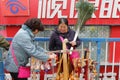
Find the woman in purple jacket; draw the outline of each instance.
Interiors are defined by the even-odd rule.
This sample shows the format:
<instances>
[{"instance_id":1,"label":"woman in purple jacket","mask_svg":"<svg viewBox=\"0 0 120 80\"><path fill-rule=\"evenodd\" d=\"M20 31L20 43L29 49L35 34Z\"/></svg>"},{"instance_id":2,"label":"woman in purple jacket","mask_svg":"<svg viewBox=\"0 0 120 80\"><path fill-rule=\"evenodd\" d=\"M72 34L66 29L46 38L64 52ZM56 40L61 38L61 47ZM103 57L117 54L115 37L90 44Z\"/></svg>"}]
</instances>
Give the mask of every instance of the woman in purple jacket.
<instances>
[{"instance_id":1,"label":"woman in purple jacket","mask_svg":"<svg viewBox=\"0 0 120 80\"><path fill-rule=\"evenodd\" d=\"M64 40L65 38L68 39L69 42L66 44L68 49L70 49L72 47L76 48L77 47L80 45L80 40L78 37L76 41L73 41L75 35L75 31L71 30L69 26L68 25L68 20L65 18L60 18L59 21L57 29L56 27L50 38L49 45L49 50L51 51L58 50L62 50L62 42L60 38L60 35Z\"/></svg>"},{"instance_id":2,"label":"woman in purple jacket","mask_svg":"<svg viewBox=\"0 0 120 80\"><path fill-rule=\"evenodd\" d=\"M71 49L69 48L74 47L74 49L80 45L80 40L77 36L77 40L75 41L73 41L75 35L75 31L71 30L69 26L68 25L68 20L65 18L60 18L59 21L57 29L56 27L50 38L49 45L49 50L52 51L58 50L62 50L62 41L60 37L64 38L62 39L67 39L68 41L68 43L66 43L68 49ZM71 73L73 69L73 65L71 64L69 64L70 70L69 71L69 75ZM56 53L58 56L58 61L60 59L62 55L60 54L62 53ZM62 72L62 71L63 70L59 71Z\"/></svg>"}]
</instances>

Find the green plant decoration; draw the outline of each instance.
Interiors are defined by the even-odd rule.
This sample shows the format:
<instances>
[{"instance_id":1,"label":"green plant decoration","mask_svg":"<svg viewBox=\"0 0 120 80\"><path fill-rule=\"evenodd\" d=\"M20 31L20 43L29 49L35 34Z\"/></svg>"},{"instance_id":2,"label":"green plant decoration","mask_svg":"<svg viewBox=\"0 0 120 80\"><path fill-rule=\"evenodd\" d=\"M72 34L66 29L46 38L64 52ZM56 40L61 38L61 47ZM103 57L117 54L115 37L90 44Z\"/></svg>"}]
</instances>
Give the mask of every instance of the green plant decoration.
<instances>
[{"instance_id":1,"label":"green plant decoration","mask_svg":"<svg viewBox=\"0 0 120 80\"><path fill-rule=\"evenodd\" d=\"M94 13L95 9L94 5L93 4L83 0L79 0L76 4L76 7L78 11L78 17L76 27L76 33L74 37L74 40L72 41L76 41L78 35L80 30L82 29L84 24L85 24L87 20L91 18L93 13ZM73 48L72 46L70 50L73 50ZM70 52L70 54L71 54L71 53Z\"/></svg>"},{"instance_id":2,"label":"green plant decoration","mask_svg":"<svg viewBox=\"0 0 120 80\"><path fill-rule=\"evenodd\" d=\"M77 26L76 24L77 30L79 26L80 28L79 29L81 30L83 25L85 24L87 20L91 18L93 13L94 13L95 9L95 8L93 4L86 1L78 1L80 2L76 3L76 7L78 11L78 15Z\"/></svg>"}]
</instances>

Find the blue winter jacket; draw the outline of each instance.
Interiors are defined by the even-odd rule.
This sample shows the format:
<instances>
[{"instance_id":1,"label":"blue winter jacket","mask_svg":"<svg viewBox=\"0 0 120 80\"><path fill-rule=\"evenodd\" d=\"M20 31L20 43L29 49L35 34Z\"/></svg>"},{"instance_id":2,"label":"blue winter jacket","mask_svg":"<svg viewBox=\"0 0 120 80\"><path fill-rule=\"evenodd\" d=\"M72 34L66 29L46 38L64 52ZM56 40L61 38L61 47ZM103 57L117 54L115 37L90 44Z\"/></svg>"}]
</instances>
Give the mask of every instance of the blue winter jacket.
<instances>
[{"instance_id":1,"label":"blue winter jacket","mask_svg":"<svg viewBox=\"0 0 120 80\"><path fill-rule=\"evenodd\" d=\"M9 49L8 54L5 61L5 69L10 72L18 72L18 67L21 66L26 66L26 65L29 61L29 59L31 56L36 57L36 58L45 62L48 60L48 55L44 53L47 51L45 50L41 47L39 45L39 47L34 44L34 35L30 29L25 25L22 25L22 28L17 32L12 41L12 44L11 45L14 50L14 53L16 57L18 62L18 66L16 66L15 61L14 63L13 57L11 53L12 52L11 50L11 46Z\"/></svg>"}]
</instances>

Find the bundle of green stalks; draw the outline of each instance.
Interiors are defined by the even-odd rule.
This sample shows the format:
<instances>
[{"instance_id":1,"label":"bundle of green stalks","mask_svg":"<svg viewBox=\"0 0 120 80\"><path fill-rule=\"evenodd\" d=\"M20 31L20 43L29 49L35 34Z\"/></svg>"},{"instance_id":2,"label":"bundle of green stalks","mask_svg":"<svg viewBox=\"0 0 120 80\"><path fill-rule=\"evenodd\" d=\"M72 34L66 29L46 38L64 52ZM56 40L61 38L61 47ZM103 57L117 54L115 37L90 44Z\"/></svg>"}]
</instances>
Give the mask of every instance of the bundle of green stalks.
<instances>
[{"instance_id":1,"label":"bundle of green stalks","mask_svg":"<svg viewBox=\"0 0 120 80\"><path fill-rule=\"evenodd\" d=\"M76 41L78 35L80 30L82 29L84 24L85 24L87 20L91 18L93 13L94 13L95 9L94 5L93 4L86 1L81 0L76 3L76 7L78 11L78 17L76 27L76 33L74 37L73 41ZM73 48L72 46L70 50L73 50ZM71 52L70 53L71 55Z\"/></svg>"},{"instance_id":2,"label":"bundle of green stalks","mask_svg":"<svg viewBox=\"0 0 120 80\"><path fill-rule=\"evenodd\" d=\"M93 12L94 14L95 8L93 4L86 1L79 1L76 5L76 7L78 11L78 18L76 27L79 28L77 27L81 27L79 29L81 30L83 25L85 24L87 20L89 20L92 16Z\"/></svg>"}]
</instances>

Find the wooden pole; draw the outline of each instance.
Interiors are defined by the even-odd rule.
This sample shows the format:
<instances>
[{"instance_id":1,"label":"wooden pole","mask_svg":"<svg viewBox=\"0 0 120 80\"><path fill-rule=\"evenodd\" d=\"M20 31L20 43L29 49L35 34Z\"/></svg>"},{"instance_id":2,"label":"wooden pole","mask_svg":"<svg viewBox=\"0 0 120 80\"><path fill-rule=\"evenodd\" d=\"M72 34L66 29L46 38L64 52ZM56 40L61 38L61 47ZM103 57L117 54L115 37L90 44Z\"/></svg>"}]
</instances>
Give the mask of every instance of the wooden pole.
<instances>
[{"instance_id":1,"label":"wooden pole","mask_svg":"<svg viewBox=\"0 0 120 80\"><path fill-rule=\"evenodd\" d=\"M67 40L65 38L62 44L63 50L63 54L59 62L58 68L56 76L56 80L61 80L61 78L64 80L68 80L69 78L69 72L68 61L66 49L67 49L66 44ZM63 69L62 73L61 71L60 73L62 67ZM62 77L60 76L63 75ZM62 63L63 61L63 65Z\"/></svg>"},{"instance_id":2,"label":"wooden pole","mask_svg":"<svg viewBox=\"0 0 120 80\"><path fill-rule=\"evenodd\" d=\"M69 71L68 62L67 55L66 51L64 51L63 54L63 76L64 74L63 78L64 80L68 80L69 78ZM65 39L63 42L63 50L65 50L67 49L66 44L67 41Z\"/></svg>"}]
</instances>

